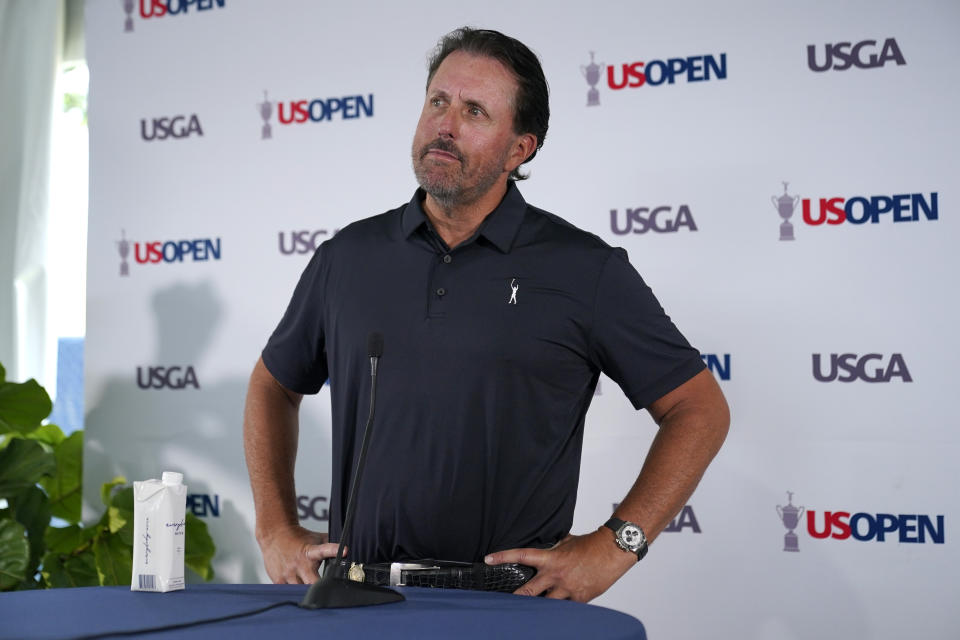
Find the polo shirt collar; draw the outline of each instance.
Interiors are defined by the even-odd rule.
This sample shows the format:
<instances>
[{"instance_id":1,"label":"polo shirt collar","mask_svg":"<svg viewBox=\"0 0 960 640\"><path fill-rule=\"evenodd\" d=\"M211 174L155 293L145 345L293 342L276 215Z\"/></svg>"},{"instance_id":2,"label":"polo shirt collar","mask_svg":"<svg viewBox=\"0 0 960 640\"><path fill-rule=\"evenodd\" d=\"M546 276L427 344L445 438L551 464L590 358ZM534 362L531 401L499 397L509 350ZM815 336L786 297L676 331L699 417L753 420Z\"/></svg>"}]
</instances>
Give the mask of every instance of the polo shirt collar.
<instances>
[{"instance_id":1,"label":"polo shirt collar","mask_svg":"<svg viewBox=\"0 0 960 640\"><path fill-rule=\"evenodd\" d=\"M512 179L508 184L507 192L498 206L482 222L477 234L486 238L503 253L509 252L523 220L527 205ZM401 215L401 228L403 236L407 238L422 225L428 223L428 219L422 207L422 201L426 194L419 187Z\"/></svg>"}]
</instances>

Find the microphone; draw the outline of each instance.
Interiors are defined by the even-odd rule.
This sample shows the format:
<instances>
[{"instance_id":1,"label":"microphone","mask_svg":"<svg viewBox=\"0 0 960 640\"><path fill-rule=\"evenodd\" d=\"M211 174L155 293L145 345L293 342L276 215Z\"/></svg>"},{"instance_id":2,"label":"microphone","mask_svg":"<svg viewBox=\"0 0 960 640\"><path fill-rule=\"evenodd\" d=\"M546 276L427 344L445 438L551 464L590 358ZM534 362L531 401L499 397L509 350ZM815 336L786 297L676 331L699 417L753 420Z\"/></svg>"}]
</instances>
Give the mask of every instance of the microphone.
<instances>
[{"instance_id":1,"label":"microphone","mask_svg":"<svg viewBox=\"0 0 960 640\"><path fill-rule=\"evenodd\" d=\"M354 474L338 551L334 562L310 588L299 606L307 609L328 608L341 608L382 604L406 600L403 595L389 588L352 581L343 577L343 554L345 542L349 537L355 515L356 497L365 464L371 430L375 413L376 387L378 362L383 353L383 336L378 332L372 332L368 337L367 350L370 361L371 377L370 409Z\"/></svg>"}]
</instances>

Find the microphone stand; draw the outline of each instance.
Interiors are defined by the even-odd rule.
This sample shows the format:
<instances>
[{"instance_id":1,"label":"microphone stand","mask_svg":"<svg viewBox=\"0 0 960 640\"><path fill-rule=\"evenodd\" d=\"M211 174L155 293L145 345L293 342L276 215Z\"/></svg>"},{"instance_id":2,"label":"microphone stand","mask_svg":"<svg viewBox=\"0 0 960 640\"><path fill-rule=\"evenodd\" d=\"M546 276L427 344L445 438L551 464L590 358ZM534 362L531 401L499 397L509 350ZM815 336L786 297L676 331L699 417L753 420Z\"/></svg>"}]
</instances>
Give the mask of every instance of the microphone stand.
<instances>
[{"instance_id":1,"label":"microphone stand","mask_svg":"<svg viewBox=\"0 0 960 640\"><path fill-rule=\"evenodd\" d=\"M383 349L383 339L380 333L373 332L368 339L368 351L371 367L371 387L370 408L348 502L340 543L335 561L310 588L299 606L307 609L330 608L342 608L383 604L405 600L404 596L396 591L385 587L358 582L344 578L342 559L345 542L349 536L353 521L358 487L364 467L375 410L377 370L378 361Z\"/></svg>"}]
</instances>

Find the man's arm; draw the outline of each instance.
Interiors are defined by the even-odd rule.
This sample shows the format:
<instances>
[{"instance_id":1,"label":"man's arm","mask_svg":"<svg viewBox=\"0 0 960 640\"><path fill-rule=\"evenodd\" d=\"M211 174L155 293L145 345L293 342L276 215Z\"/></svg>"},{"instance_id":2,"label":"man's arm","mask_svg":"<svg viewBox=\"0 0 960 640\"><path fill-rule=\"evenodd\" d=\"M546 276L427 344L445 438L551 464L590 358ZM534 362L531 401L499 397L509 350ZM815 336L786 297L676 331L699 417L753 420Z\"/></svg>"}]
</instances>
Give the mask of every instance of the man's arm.
<instances>
[{"instance_id":1,"label":"man's arm","mask_svg":"<svg viewBox=\"0 0 960 640\"><path fill-rule=\"evenodd\" d=\"M686 503L706 469L725 439L729 426L729 410L721 390L710 372L705 369L646 408L660 426L637 479L615 513L617 517L640 524L651 543ZM617 547L613 532L604 526L584 536L569 536L550 550L514 549L491 554L485 561L489 564L516 562L536 567L539 571L531 581L515 592L524 595L538 595L545 592L550 597L586 602L600 595L637 562L636 556Z\"/></svg>"},{"instance_id":2,"label":"man's arm","mask_svg":"<svg viewBox=\"0 0 960 640\"><path fill-rule=\"evenodd\" d=\"M327 535L310 531L300 526L297 515L294 475L299 429L298 413L302 396L283 387L270 373L260 358L255 366L249 382L244 415L244 450L253 493L256 516L255 535L262 552L267 573L274 583L312 583L317 579L320 560L336 556L337 545L327 542Z\"/></svg>"}]
</instances>

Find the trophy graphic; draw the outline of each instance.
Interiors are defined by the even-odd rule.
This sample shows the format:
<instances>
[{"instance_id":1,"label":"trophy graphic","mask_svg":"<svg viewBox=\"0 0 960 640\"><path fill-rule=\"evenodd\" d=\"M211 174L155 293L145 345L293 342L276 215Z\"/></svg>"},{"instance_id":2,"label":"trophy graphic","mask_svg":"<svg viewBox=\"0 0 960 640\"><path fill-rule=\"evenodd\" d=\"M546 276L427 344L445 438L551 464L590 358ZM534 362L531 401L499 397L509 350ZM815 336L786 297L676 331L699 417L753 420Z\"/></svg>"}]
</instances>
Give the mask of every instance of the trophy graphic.
<instances>
[{"instance_id":1,"label":"trophy graphic","mask_svg":"<svg viewBox=\"0 0 960 640\"><path fill-rule=\"evenodd\" d=\"M599 106L599 92L596 85L600 78L600 74L605 65L601 64L597 65L594 61L594 52L590 51L591 60L589 65L581 65L580 69L587 82L591 87L587 94L587 106Z\"/></svg>"},{"instance_id":2,"label":"trophy graphic","mask_svg":"<svg viewBox=\"0 0 960 640\"><path fill-rule=\"evenodd\" d=\"M130 251L130 242L125 237L125 230L122 229L122 235L121 240L117 242L119 253L121 257L120 276L129 276L129 266L126 260Z\"/></svg>"},{"instance_id":3,"label":"trophy graphic","mask_svg":"<svg viewBox=\"0 0 960 640\"><path fill-rule=\"evenodd\" d=\"M793 530L798 526L804 507L797 507L792 504L792 498L793 492L788 491L788 505L783 507L776 505L777 512L782 522L789 531L785 534L784 543L784 551L795 552L799 552L798 542L798 538Z\"/></svg>"},{"instance_id":4,"label":"trophy graphic","mask_svg":"<svg viewBox=\"0 0 960 640\"><path fill-rule=\"evenodd\" d=\"M784 221L780 227L780 241L794 241L793 226L788 220L793 214L796 206L800 199L800 196L791 196L787 194L788 182L783 182L784 188L784 193L780 197L772 196L772 201L780 216Z\"/></svg>"},{"instance_id":5,"label":"trophy graphic","mask_svg":"<svg viewBox=\"0 0 960 640\"><path fill-rule=\"evenodd\" d=\"M261 134L261 139L269 139L273 136L269 122L271 115L273 104L268 99L266 90L264 90L264 102L258 104L259 111L264 123Z\"/></svg>"},{"instance_id":6,"label":"trophy graphic","mask_svg":"<svg viewBox=\"0 0 960 640\"><path fill-rule=\"evenodd\" d=\"M123 9L127 15L124 25L125 23L124 32L133 32L133 23L132 14L134 7L134 0L123 0Z\"/></svg>"}]
</instances>

